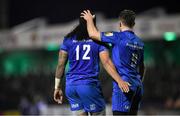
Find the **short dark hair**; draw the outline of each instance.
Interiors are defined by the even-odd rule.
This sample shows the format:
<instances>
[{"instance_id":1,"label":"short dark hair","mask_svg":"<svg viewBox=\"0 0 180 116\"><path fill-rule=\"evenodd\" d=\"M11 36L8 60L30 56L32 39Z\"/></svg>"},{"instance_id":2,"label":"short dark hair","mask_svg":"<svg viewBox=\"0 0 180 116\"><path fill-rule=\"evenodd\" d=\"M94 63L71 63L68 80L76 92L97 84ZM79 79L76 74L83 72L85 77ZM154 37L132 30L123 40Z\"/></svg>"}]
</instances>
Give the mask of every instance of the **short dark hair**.
<instances>
[{"instance_id":1,"label":"short dark hair","mask_svg":"<svg viewBox=\"0 0 180 116\"><path fill-rule=\"evenodd\" d=\"M123 10L122 12L121 10L119 17L123 24L131 28L135 25L135 19L136 15L134 11L130 10Z\"/></svg>"}]
</instances>

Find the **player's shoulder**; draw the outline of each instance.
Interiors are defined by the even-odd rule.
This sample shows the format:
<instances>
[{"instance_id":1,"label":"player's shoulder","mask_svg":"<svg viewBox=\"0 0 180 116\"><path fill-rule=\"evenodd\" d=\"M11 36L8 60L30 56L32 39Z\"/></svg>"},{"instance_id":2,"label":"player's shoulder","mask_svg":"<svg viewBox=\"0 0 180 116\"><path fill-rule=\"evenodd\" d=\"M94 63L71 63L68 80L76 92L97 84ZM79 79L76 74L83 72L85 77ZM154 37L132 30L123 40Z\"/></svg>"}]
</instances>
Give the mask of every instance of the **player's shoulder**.
<instances>
[{"instance_id":1,"label":"player's shoulder","mask_svg":"<svg viewBox=\"0 0 180 116\"><path fill-rule=\"evenodd\" d=\"M64 37L63 43L69 44L74 42L77 41L76 38L76 36L71 36L73 37Z\"/></svg>"},{"instance_id":2,"label":"player's shoulder","mask_svg":"<svg viewBox=\"0 0 180 116\"><path fill-rule=\"evenodd\" d=\"M69 43L70 39L71 38L64 38L63 40L63 44L65 44Z\"/></svg>"},{"instance_id":3,"label":"player's shoulder","mask_svg":"<svg viewBox=\"0 0 180 116\"><path fill-rule=\"evenodd\" d=\"M71 41L74 39L74 35L73 37L64 37L64 41L63 39L64 42Z\"/></svg>"},{"instance_id":4,"label":"player's shoulder","mask_svg":"<svg viewBox=\"0 0 180 116\"><path fill-rule=\"evenodd\" d=\"M62 44L69 48L71 48L71 47L73 44L74 37L64 37L63 43Z\"/></svg>"},{"instance_id":5,"label":"player's shoulder","mask_svg":"<svg viewBox=\"0 0 180 116\"><path fill-rule=\"evenodd\" d=\"M144 42L142 40L142 38L141 38L136 35L137 42L142 46L144 46Z\"/></svg>"},{"instance_id":6,"label":"player's shoulder","mask_svg":"<svg viewBox=\"0 0 180 116\"><path fill-rule=\"evenodd\" d=\"M140 37L136 36L136 40L135 38L134 43L137 45L135 46L139 46L137 47L142 50L143 48L144 50L144 43Z\"/></svg>"},{"instance_id":7,"label":"player's shoulder","mask_svg":"<svg viewBox=\"0 0 180 116\"><path fill-rule=\"evenodd\" d=\"M124 37L126 34L125 33L120 31L121 32L113 32L113 33L116 37L122 39L120 40L124 39Z\"/></svg>"}]
</instances>

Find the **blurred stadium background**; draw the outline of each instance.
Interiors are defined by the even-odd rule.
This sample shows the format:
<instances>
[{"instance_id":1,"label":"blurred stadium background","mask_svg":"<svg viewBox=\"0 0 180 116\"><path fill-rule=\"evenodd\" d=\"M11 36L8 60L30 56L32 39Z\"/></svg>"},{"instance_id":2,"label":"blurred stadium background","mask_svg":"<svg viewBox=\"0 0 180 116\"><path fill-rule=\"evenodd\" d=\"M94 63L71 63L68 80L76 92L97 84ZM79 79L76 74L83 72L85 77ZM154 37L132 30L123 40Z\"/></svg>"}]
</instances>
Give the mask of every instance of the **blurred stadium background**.
<instances>
[{"instance_id":1,"label":"blurred stadium background","mask_svg":"<svg viewBox=\"0 0 180 116\"><path fill-rule=\"evenodd\" d=\"M105 31L118 31L118 15L121 10L126 9L131 9L137 12L137 17L135 31L142 38L145 43L145 54L146 74L144 82L144 96L139 114L145 115L148 114L156 115L165 114L180 114L180 31L180 11L175 0L161 2L156 0L147 1L117 0L52 0L47 1L39 0L0 0L0 115L10 115L14 114L18 115L33 114L58 114L62 115L67 114L71 115L66 98L63 105L57 105L53 100L54 77L58 56L58 50L63 38L78 22L79 15L82 10L88 8L92 9L97 14L97 23L100 30ZM102 67L100 75L100 79L102 82L103 91L107 104L106 114L111 114L111 97L112 87L111 80Z\"/></svg>"}]
</instances>

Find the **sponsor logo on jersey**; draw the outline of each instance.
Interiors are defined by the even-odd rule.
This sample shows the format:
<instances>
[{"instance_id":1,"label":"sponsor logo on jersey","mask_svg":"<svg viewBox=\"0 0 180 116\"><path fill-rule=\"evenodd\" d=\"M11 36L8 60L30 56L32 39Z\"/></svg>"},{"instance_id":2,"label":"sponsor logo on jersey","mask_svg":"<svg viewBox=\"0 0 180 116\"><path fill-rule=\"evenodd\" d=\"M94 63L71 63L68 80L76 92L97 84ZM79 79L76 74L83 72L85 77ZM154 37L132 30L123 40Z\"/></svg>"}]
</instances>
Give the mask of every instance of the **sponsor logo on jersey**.
<instances>
[{"instance_id":1,"label":"sponsor logo on jersey","mask_svg":"<svg viewBox=\"0 0 180 116\"><path fill-rule=\"evenodd\" d=\"M131 108L127 105L125 105L125 109L129 110L127 109Z\"/></svg>"},{"instance_id":2,"label":"sponsor logo on jersey","mask_svg":"<svg viewBox=\"0 0 180 116\"><path fill-rule=\"evenodd\" d=\"M113 36L113 33L111 32L105 32L105 34L103 35L108 36Z\"/></svg>"},{"instance_id":3,"label":"sponsor logo on jersey","mask_svg":"<svg viewBox=\"0 0 180 116\"><path fill-rule=\"evenodd\" d=\"M143 49L143 47L141 46L136 45L138 44L130 43L126 43L126 46L136 49Z\"/></svg>"},{"instance_id":4,"label":"sponsor logo on jersey","mask_svg":"<svg viewBox=\"0 0 180 116\"><path fill-rule=\"evenodd\" d=\"M90 110L95 110L96 108L95 104L91 104L90 106Z\"/></svg>"},{"instance_id":5,"label":"sponsor logo on jersey","mask_svg":"<svg viewBox=\"0 0 180 116\"><path fill-rule=\"evenodd\" d=\"M93 42L93 40L89 39L85 40L87 39L85 39L80 41L75 40L71 41L74 43L81 42Z\"/></svg>"},{"instance_id":6,"label":"sponsor logo on jersey","mask_svg":"<svg viewBox=\"0 0 180 116\"><path fill-rule=\"evenodd\" d=\"M76 108L79 107L79 104L72 104L71 106L72 108Z\"/></svg>"}]
</instances>

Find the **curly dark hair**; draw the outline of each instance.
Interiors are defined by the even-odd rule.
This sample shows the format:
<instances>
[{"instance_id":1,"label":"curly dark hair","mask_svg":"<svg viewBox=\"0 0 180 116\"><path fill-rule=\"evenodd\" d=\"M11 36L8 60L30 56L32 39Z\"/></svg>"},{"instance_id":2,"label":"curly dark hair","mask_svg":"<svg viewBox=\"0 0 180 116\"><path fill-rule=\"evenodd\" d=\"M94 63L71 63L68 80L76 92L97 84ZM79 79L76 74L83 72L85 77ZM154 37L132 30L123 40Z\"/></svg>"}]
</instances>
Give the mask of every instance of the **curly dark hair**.
<instances>
[{"instance_id":1,"label":"curly dark hair","mask_svg":"<svg viewBox=\"0 0 180 116\"><path fill-rule=\"evenodd\" d=\"M75 36L76 36L76 40L81 40L89 38L88 32L87 29L86 20L84 20L84 19L80 17L79 20L79 24L69 33L64 37L67 38L71 38ZM96 25L96 16L93 20L95 25ZM91 14L93 14L92 11Z\"/></svg>"},{"instance_id":2,"label":"curly dark hair","mask_svg":"<svg viewBox=\"0 0 180 116\"><path fill-rule=\"evenodd\" d=\"M123 10L122 12L121 10L119 17L122 23L127 26L131 28L135 25L135 19L136 15L134 11L130 10Z\"/></svg>"}]
</instances>

